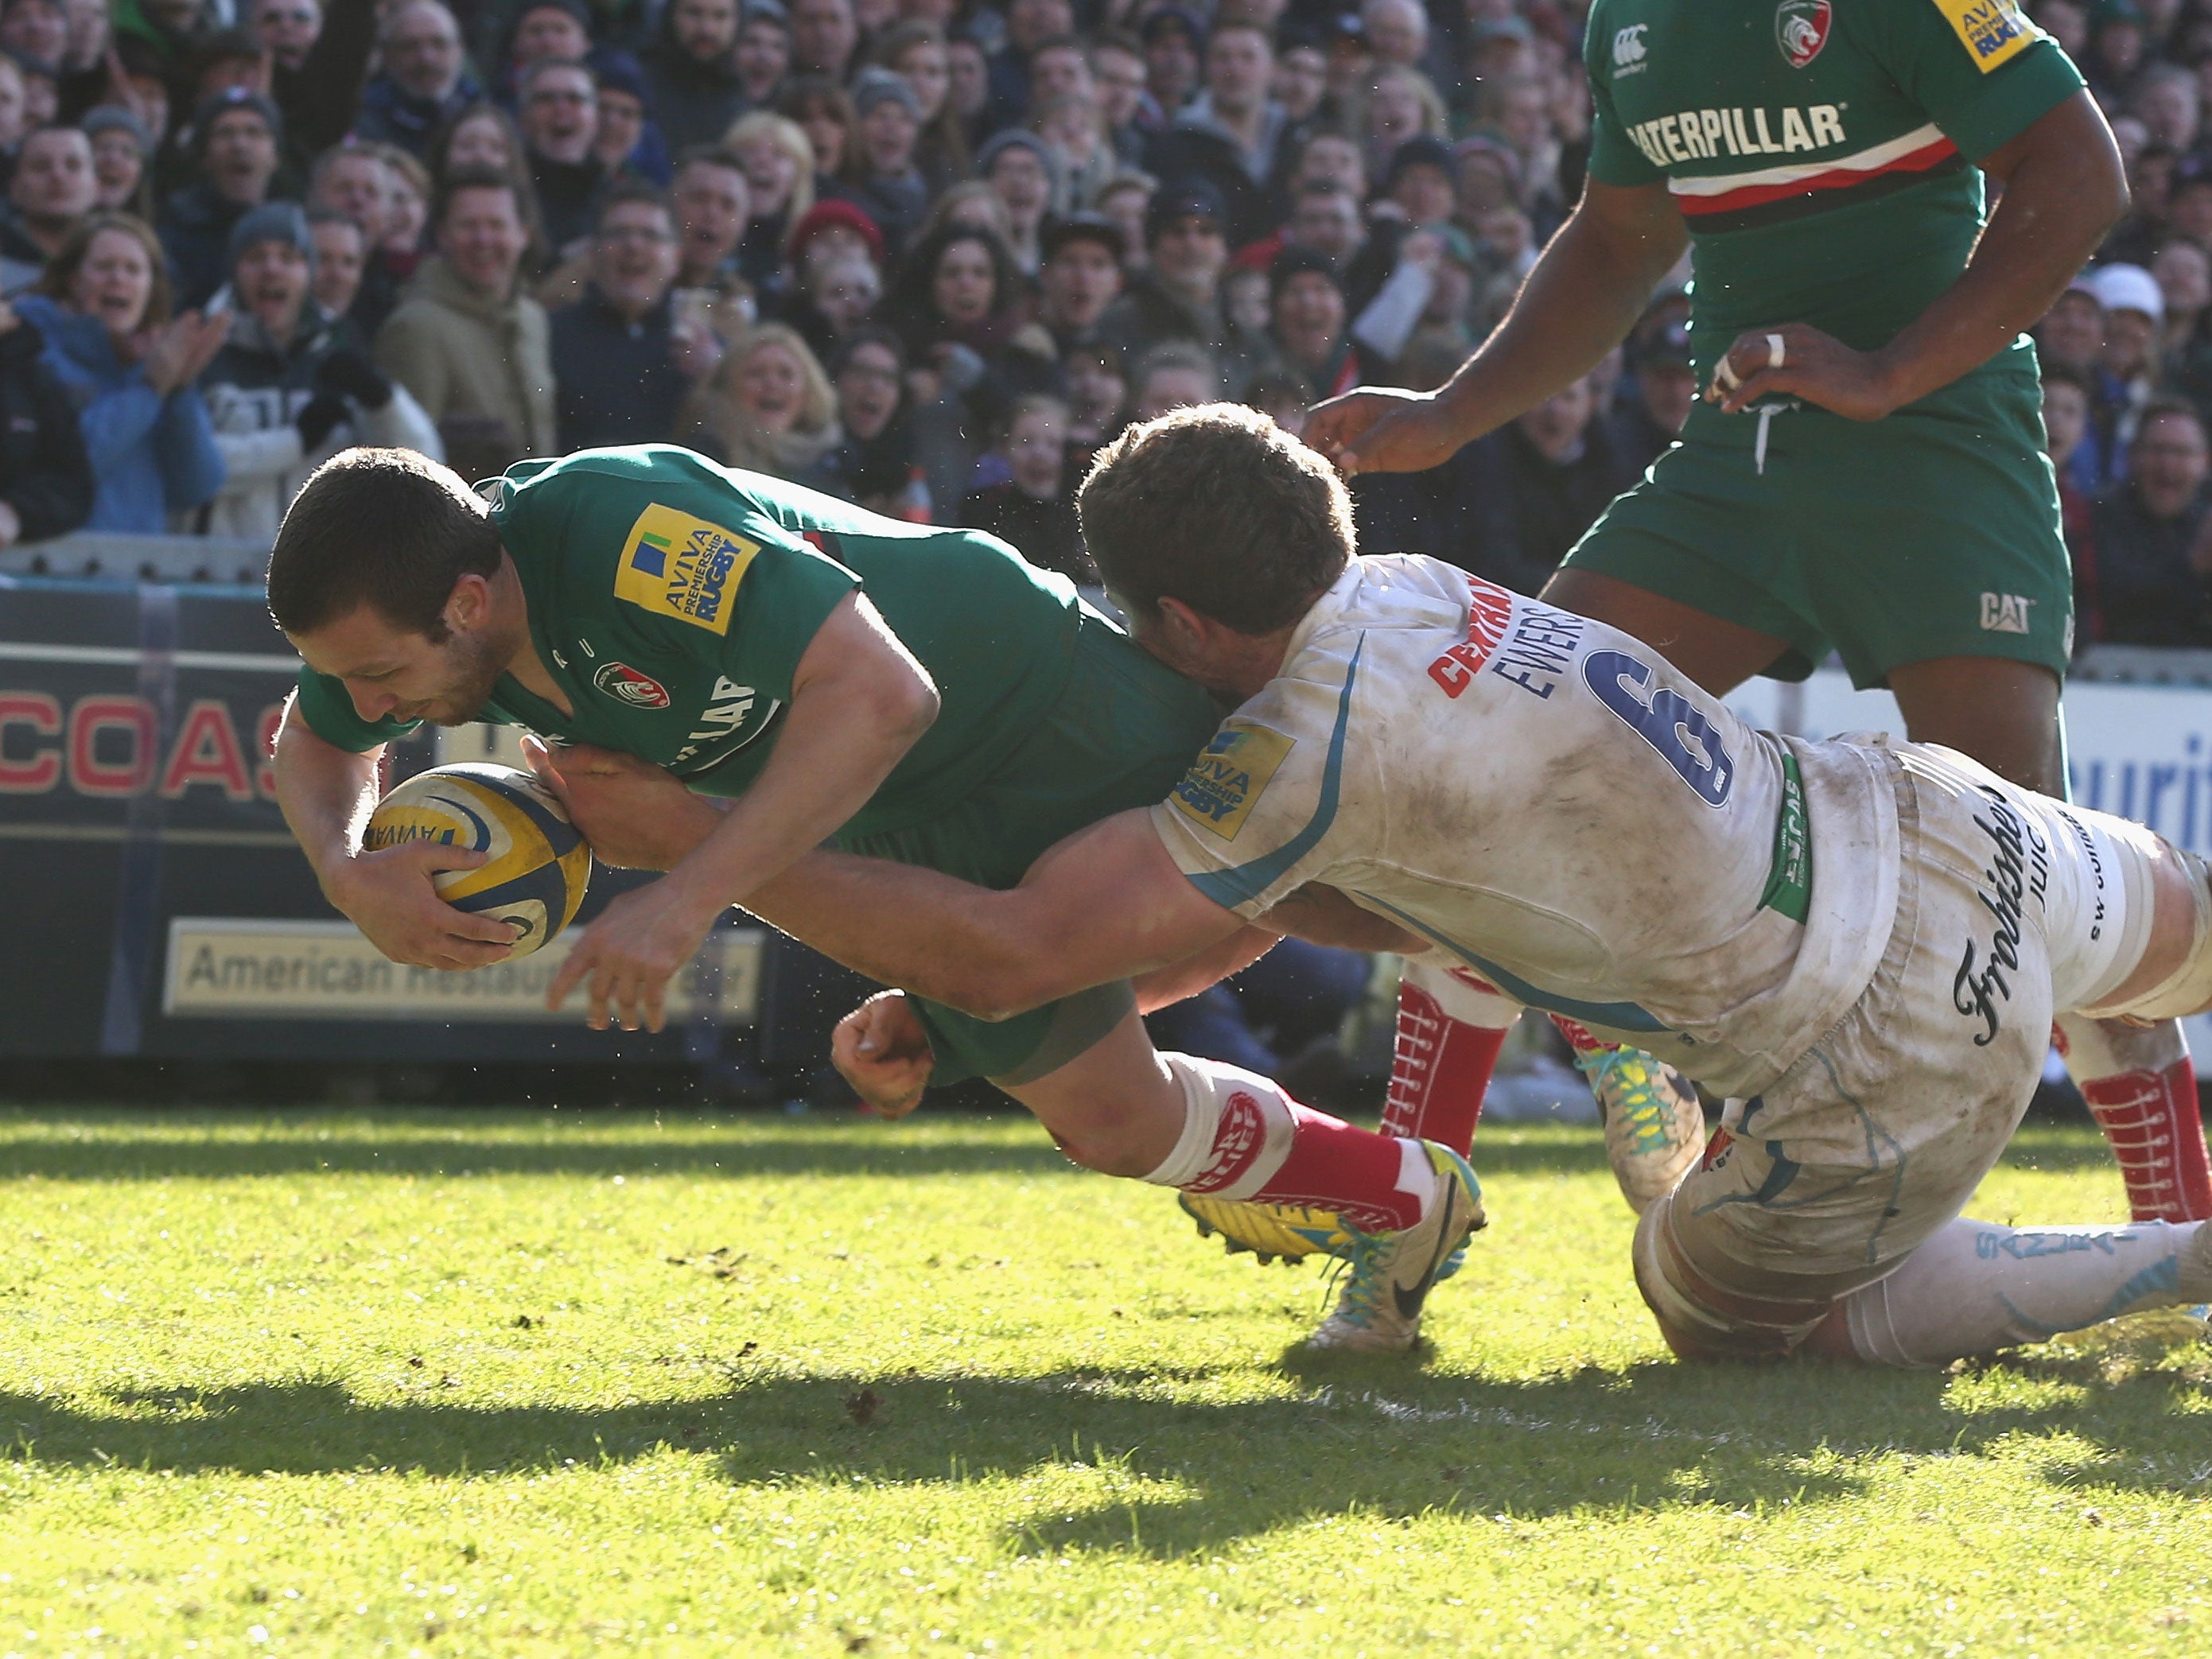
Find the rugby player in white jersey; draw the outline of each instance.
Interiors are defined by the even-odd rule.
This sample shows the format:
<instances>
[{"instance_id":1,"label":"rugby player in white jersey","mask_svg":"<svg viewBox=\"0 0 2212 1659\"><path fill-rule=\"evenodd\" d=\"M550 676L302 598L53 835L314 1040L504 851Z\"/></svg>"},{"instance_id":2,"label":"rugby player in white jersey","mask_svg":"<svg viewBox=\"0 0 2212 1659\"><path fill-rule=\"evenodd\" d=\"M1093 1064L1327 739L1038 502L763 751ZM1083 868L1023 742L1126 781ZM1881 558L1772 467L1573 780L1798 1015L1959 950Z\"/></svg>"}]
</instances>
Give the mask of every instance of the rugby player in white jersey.
<instances>
[{"instance_id":1,"label":"rugby player in white jersey","mask_svg":"<svg viewBox=\"0 0 2212 1659\"><path fill-rule=\"evenodd\" d=\"M1148 648L1241 703L1174 798L1071 836L1012 890L993 894L924 871L817 854L805 871L817 940L874 976L988 1017L1229 947L1257 917L1273 927L1331 894L1397 931L1401 949L1466 966L1515 997L1653 1052L1729 1100L1705 1158L1638 1222L1637 1279L1669 1344L1686 1357L1776 1358L1803 1350L1891 1364L1940 1364L2146 1309L2212 1298L2212 1237L2203 1222L2022 1229L1965 1218L1959 1212L2008 1139L2033 1090L2054 1011L2154 1021L2212 1005L2212 890L2203 863L2138 826L2021 789L1942 748L1802 740L1753 732L1632 637L1419 558L1352 559L1350 502L1328 465L1250 412L1217 404L1139 427L1103 453L1080 498L1089 546ZM928 1066L919 1030L896 993L867 1004L840 1033L840 1059L866 1093L902 1100ZM1327 572L1295 623L1261 636L1214 621L1228 594L1312 572Z\"/></svg>"}]
</instances>

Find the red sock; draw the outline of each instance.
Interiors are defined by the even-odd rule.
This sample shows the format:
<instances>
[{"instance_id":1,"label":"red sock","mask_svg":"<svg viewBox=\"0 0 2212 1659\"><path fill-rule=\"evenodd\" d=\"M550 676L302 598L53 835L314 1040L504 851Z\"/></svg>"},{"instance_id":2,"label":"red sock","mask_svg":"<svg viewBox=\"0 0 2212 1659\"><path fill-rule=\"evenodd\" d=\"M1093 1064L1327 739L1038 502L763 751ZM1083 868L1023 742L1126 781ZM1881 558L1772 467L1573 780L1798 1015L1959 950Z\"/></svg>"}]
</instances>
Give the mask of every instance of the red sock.
<instances>
[{"instance_id":1,"label":"red sock","mask_svg":"<svg viewBox=\"0 0 2212 1659\"><path fill-rule=\"evenodd\" d=\"M1439 970L1414 963L1407 966L1400 987L1393 1069L1381 1124L1384 1134L1435 1140L1465 1156L1469 1151L1497 1058L1520 1010L1487 985L1461 970Z\"/></svg>"},{"instance_id":2,"label":"red sock","mask_svg":"<svg viewBox=\"0 0 2212 1659\"><path fill-rule=\"evenodd\" d=\"M2212 1218L2212 1160L2209 1160L2192 1063L2172 1022L2142 1030L2069 1015L2062 1017L2055 1034L2059 1050L2120 1165L2134 1219L2180 1222Z\"/></svg>"},{"instance_id":3,"label":"red sock","mask_svg":"<svg viewBox=\"0 0 2212 1659\"><path fill-rule=\"evenodd\" d=\"M1174 1152L1146 1180L1227 1199L1331 1209L1365 1231L1395 1231L1417 1224L1436 1183L1425 1154L1407 1140L1365 1130L1294 1102L1273 1082L1219 1062L1172 1053L1161 1056L1182 1085L1186 1103L1186 1128Z\"/></svg>"}]
</instances>

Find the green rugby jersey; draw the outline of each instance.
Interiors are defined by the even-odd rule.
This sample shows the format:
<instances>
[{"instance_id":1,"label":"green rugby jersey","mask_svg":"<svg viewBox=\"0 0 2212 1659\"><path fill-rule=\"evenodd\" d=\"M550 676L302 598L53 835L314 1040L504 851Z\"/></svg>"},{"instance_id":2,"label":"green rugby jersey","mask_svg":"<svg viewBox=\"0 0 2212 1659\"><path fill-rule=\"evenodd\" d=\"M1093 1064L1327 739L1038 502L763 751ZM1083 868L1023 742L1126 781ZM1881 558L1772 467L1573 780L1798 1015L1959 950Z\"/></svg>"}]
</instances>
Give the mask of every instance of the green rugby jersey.
<instances>
[{"instance_id":1,"label":"green rugby jersey","mask_svg":"<svg viewBox=\"0 0 2212 1659\"><path fill-rule=\"evenodd\" d=\"M937 684L939 717L842 833L863 836L902 830L957 806L1043 718L1069 678L1082 607L1069 582L1030 566L1001 540L973 531L906 525L771 477L722 467L674 446L635 446L520 463L495 483L491 516L521 579L536 651L575 710L568 716L505 675L482 718L629 753L672 769L703 793L739 795L765 764L799 660L829 613L851 591L861 589ZM334 744L358 753L407 733L414 723L361 720L341 681L303 672L299 707L311 730Z\"/></svg>"},{"instance_id":2,"label":"green rugby jersey","mask_svg":"<svg viewBox=\"0 0 2212 1659\"><path fill-rule=\"evenodd\" d=\"M1806 322L1863 351L1884 345L1953 283L1966 265L1984 220L1983 177L1974 165L2078 90L2082 79L2059 47L2006 0L1596 0L1589 15L1583 54L1595 100L1590 178L1627 188L1664 180L1694 240L1692 337L1701 380L1740 331L1791 321ZM1727 428L1747 438L1753 422L1730 420L1699 400L1692 421L1711 438ZM2025 338L1977 374L2032 353Z\"/></svg>"}]
</instances>

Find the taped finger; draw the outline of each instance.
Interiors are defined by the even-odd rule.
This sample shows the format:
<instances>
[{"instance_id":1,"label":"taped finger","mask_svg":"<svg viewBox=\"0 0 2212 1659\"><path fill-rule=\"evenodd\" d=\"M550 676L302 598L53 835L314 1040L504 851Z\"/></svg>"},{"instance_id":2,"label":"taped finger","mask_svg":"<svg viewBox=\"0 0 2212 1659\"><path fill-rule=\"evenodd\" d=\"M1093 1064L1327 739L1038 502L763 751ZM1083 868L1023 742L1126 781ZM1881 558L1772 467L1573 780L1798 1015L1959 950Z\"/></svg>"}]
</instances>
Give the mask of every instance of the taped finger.
<instances>
[{"instance_id":1,"label":"taped finger","mask_svg":"<svg viewBox=\"0 0 2212 1659\"><path fill-rule=\"evenodd\" d=\"M1769 352L1768 368L1779 369L1785 366L1786 354L1786 343L1784 336L1776 332L1768 332L1765 337Z\"/></svg>"},{"instance_id":2,"label":"taped finger","mask_svg":"<svg viewBox=\"0 0 2212 1659\"><path fill-rule=\"evenodd\" d=\"M1734 391L1741 383L1741 378L1735 370L1729 356L1725 352L1715 368L1714 382L1724 391Z\"/></svg>"}]
</instances>

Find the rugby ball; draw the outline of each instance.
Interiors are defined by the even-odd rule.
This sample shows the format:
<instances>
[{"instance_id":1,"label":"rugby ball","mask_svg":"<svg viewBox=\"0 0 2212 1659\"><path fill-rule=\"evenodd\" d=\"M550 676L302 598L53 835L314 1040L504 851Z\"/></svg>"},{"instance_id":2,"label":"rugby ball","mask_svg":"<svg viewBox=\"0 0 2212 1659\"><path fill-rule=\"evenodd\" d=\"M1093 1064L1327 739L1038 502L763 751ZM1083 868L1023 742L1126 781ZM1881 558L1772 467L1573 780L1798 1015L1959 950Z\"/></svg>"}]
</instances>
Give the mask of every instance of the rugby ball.
<instances>
[{"instance_id":1,"label":"rugby ball","mask_svg":"<svg viewBox=\"0 0 2212 1659\"><path fill-rule=\"evenodd\" d=\"M528 772L494 764L471 763L435 768L406 780L383 797L371 817L365 838L367 850L378 850L418 840L485 852L489 860L478 868L436 872L433 879L438 895L457 908L508 921L521 930L511 956L524 957L543 947L574 919L586 893L592 866L591 849L555 798Z\"/></svg>"}]
</instances>

